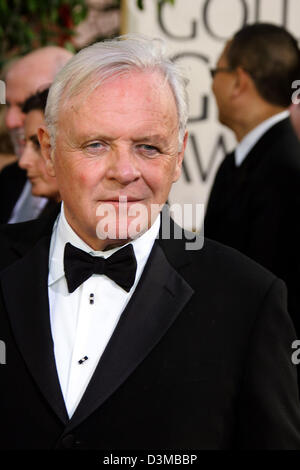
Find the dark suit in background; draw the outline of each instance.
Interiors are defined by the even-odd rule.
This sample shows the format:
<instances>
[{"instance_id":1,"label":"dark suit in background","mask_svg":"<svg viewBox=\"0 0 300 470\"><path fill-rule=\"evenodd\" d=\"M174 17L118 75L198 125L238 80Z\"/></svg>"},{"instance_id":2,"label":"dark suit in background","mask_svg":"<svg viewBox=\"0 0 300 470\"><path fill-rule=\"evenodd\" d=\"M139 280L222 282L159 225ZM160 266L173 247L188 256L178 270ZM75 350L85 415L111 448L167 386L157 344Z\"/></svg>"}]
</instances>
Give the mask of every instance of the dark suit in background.
<instances>
[{"instance_id":1,"label":"dark suit in background","mask_svg":"<svg viewBox=\"0 0 300 470\"><path fill-rule=\"evenodd\" d=\"M2 227L0 237L2 271L0 278L0 331L7 350L7 364L1 367L0 383L1 449L51 449L55 448L92 449L224 449L256 448L300 449L300 412L295 369L291 362L291 344L296 335L285 309L284 286L273 275L234 250L206 240L201 251L185 251L185 240L156 240L139 283L115 330L75 413L69 421L58 381L50 327L47 289L49 245L54 217Z\"/></svg>"},{"instance_id":2,"label":"dark suit in background","mask_svg":"<svg viewBox=\"0 0 300 470\"><path fill-rule=\"evenodd\" d=\"M7 223L12 213L14 207L22 191L27 180L26 171L21 169L17 164L19 163L15 162L8 165L1 171L0 176L0 223Z\"/></svg>"},{"instance_id":3,"label":"dark suit in background","mask_svg":"<svg viewBox=\"0 0 300 470\"><path fill-rule=\"evenodd\" d=\"M216 175L209 200L206 214L204 228L206 236L237 249L269 269L286 282L288 289L289 308L299 335L300 331L300 248L299 244L300 236L300 145L288 118L276 124L265 133L251 150L239 167L235 165L234 153L226 156Z\"/></svg>"},{"instance_id":4,"label":"dark suit in background","mask_svg":"<svg viewBox=\"0 0 300 470\"><path fill-rule=\"evenodd\" d=\"M208 204L204 225L204 229L207 236L239 250L272 271L287 283L289 308L300 338L300 255L299 246L300 232L300 144L293 130L287 113L291 102L291 83L299 77L300 69L300 57L297 39L283 27L266 23L255 23L243 27L228 41L217 62L216 69L212 71L213 81L212 87L218 107L219 121L233 131L240 145L237 157L245 157L237 167L233 153L227 156L218 170ZM260 135L264 128L266 133Z\"/></svg>"}]
</instances>

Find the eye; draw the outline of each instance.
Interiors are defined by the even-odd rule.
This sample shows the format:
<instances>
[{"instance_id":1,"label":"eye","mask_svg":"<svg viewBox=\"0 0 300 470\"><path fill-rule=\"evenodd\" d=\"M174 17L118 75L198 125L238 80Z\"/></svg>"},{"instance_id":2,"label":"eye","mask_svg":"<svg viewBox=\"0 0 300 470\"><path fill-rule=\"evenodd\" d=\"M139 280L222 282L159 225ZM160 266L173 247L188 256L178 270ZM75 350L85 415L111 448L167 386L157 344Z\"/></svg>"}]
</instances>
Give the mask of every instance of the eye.
<instances>
[{"instance_id":1,"label":"eye","mask_svg":"<svg viewBox=\"0 0 300 470\"><path fill-rule=\"evenodd\" d=\"M91 154L98 154L105 149L105 145L102 143L98 141L94 142L91 142L87 144L84 146L84 150Z\"/></svg>"},{"instance_id":2,"label":"eye","mask_svg":"<svg viewBox=\"0 0 300 470\"><path fill-rule=\"evenodd\" d=\"M145 155L149 157L155 156L156 155L160 153L160 150L156 147L149 144L139 144L137 147L140 152Z\"/></svg>"},{"instance_id":3,"label":"eye","mask_svg":"<svg viewBox=\"0 0 300 470\"><path fill-rule=\"evenodd\" d=\"M87 148L97 149L102 147L103 145L99 142L93 142L89 144L88 143Z\"/></svg>"},{"instance_id":4,"label":"eye","mask_svg":"<svg viewBox=\"0 0 300 470\"><path fill-rule=\"evenodd\" d=\"M37 136L34 135L33 137L32 135L30 139L32 143L34 148L36 151L40 151L40 144L38 139Z\"/></svg>"}]
</instances>

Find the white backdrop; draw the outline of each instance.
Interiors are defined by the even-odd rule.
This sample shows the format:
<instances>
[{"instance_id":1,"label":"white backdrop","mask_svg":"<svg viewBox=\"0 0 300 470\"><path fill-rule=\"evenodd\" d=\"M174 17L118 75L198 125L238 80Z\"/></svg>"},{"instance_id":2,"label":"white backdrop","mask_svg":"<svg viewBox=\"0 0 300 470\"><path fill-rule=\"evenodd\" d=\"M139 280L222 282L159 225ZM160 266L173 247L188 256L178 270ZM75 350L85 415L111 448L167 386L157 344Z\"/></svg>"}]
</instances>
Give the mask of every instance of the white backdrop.
<instances>
[{"instance_id":1,"label":"white backdrop","mask_svg":"<svg viewBox=\"0 0 300 470\"><path fill-rule=\"evenodd\" d=\"M215 173L225 153L233 149L235 142L233 134L218 123L216 106L211 90L210 68L214 67L226 41L246 23L261 22L270 22L284 26L299 39L300 35L300 0L176 0L175 5L165 4L158 10L156 0L144 0L145 8L142 12L136 5L136 0L128 0L123 4L126 9L124 32L139 32L155 37L162 37L167 41L170 54L184 69L190 81L188 89L189 93L190 107L188 130L190 135L185 157L185 162L180 180L174 185L169 198L169 203L206 203ZM191 229L191 223L186 222L185 227Z\"/></svg>"}]
</instances>

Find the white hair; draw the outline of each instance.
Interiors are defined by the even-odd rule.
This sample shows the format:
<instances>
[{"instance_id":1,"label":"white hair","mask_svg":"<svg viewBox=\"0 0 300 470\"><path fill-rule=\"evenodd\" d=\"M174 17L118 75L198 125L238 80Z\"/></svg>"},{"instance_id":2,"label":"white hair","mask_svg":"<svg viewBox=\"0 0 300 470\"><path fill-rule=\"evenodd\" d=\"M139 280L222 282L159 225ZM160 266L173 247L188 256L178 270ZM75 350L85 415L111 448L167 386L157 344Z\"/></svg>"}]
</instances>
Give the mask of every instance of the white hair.
<instances>
[{"instance_id":1,"label":"white hair","mask_svg":"<svg viewBox=\"0 0 300 470\"><path fill-rule=\"evenodd\" d=\"M169 84L174 96L178 112L179 144L183 142L188 115L188 104L186 86L188 82L177 65L166 56L164 40L158 39L151 39L142 35L130 34L116 38L96 43L81 50L66 64L56 76L54 81L50 88L45 111L45 117L50 136L52 149L54 149L59 110L61 105L68 99L84 91L92 91L110 78L127 73L133 70L155 72L159 72Z\"/></svg>"}]
</instances>

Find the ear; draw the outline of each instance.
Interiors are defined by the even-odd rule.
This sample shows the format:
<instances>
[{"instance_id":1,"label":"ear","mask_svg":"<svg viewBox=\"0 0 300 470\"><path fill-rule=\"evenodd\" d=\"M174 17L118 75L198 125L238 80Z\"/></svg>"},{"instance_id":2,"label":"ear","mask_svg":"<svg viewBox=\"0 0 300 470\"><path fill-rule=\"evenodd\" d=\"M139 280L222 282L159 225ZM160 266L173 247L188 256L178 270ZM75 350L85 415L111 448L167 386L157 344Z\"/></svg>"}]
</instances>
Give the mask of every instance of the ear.
<instances>
[{"instance_id":1,"label":"ear","mask_svg":"<svg viewBox=\"0 0 300 470\"><path fill-rule=\"evenodd\" d=\"M177 156L177 159L176 166L173 179L173 183L177 181L179 178L181 174L181 170L184 154L186 148L188 137L188 133L186 130L184 137L181 150L180 151Z\"/></svg>"},{"instance_id":2,"label":"ear","mask_svg":"<svg viewBox=\"0 0 300 470\"><path fill-rule=\"evenodd\" d=\"M43 126L39 128L37 133L41 148L42 155L44 159L46 166L47 173L51 176L55 177L56 176L55 172L55 168L54 161L52 154L52 147L50 141L50 136L48 131L46 127L44 126Z\"/></svg>"},{"instance_id":3,"label":"ear","mask_svg":"<svg viewBox=\"0 0 300 470\"><path fill-rule=\"evenodd\" d=\"M237 67L235 71L235 80L233 85L232 96L233 98L237 98L239 97L249 90L253 85L253 81L251 77L248 72L247 72L241 67Z\"/></svg>"}]
</instances>

